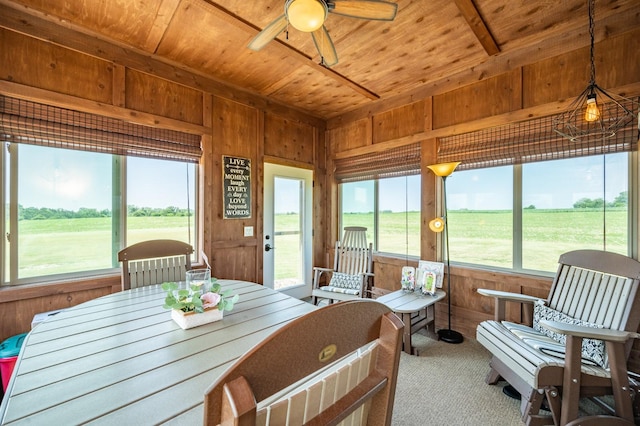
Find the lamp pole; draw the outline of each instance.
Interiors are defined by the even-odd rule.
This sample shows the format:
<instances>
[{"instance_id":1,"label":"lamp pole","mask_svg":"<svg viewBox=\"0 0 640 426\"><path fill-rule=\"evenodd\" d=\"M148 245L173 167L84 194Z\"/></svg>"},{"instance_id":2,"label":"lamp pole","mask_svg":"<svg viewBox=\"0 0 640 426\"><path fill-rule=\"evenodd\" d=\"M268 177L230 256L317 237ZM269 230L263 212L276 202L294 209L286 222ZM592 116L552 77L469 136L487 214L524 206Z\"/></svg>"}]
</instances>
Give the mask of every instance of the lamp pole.
<instances>
[{"instance_id":1,"label":"lamp pole","mask_svg":"<svg viewBox=\"0 0 640 426\"><path fill-rule=\"evenodd\" d=\"M440 339L445 342L457 344L463 342L463 338L462 334L456 331L452 330L451 325L451 277L450 262L449 249L448 226L448 214L446 201L447 197L446 186L446 180L447 176L442 176L443 188L443 199L444 221L445 244L445 248L447 272L448 319L448 328L438 330L437 333Z\"/></svg>"}]
</instances>

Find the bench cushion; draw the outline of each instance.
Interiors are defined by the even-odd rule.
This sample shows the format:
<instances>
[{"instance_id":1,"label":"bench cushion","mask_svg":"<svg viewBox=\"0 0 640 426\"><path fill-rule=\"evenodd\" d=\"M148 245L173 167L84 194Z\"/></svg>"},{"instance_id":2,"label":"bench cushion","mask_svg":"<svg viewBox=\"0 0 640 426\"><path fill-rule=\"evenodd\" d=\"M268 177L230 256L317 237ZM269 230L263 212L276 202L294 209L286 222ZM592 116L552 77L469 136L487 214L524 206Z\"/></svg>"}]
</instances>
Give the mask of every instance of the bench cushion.
<instances>
[{"instance_id":1,"label":"bench cushion","mask_svg":"<svg viewBox=\"0 0 640 426\"><path fill-rule=\"evenodd\" d=\"M516 374L534 389L541 389L546 383L539 383L540 377L547 377L547 375L539 375L540 371L544 369L564 366L564 360L557 356L553 356L538 349L507 328L507 325L511 324L524 327L537 334L532 328L513 323L488 320L480 323L477 329L476 338L493 356L503 361ZM601 367L592 364L582 363L581 368L583 373L601 377L610 377L609 372ZM542 339L551 339L541 334Z\"/></svg>"},{"instance_id":2,"label":"bench cushion","mask_svg":"<svg viewBox=\"0 0 640 426\"><path fill-rule=\"evenodd\" d=\"M324 291L355 295L359 295L360 293L362 282L362 275L354 275L338 272L334 272L328 286L321 286L320 289Z\"/></svg>"}]
</instances>

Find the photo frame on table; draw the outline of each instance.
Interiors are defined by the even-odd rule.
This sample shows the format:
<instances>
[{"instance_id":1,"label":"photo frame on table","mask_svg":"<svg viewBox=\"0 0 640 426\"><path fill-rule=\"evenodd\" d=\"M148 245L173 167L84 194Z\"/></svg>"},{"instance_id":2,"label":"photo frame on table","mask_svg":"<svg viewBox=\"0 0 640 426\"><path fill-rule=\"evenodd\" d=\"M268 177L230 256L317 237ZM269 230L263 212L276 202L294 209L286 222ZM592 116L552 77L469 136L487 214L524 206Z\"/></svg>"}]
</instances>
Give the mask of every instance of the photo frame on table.
<instances>
[{"instance_id":1,"label":"photo frame on table","mask_svg":"<svg viewBox=\"0 0 640 426\"><path fill-rule=\"evenodd\" d=\"M416 287L416 269L411 266L405 266L402 268L401 289L407 291L413 291Z\"/></svg>"},{"instance_id":2,"label":"photo frame on table","mask_svg":"<svg viewBox=\"0 0 640 426\"><path fill-rule=\"evenodd\" d=\"M417 280L416 285L417 287L422 288L425 286L425 279L430 277L435 278L434 283L435 287L432 292L435 293L435 288L442 288L443 283L444 271L444 266L445 266L443 262L437 262L421 260L420 259L416 273ZM427 282L428 287L431 287L431 283ZM436 276L434 277L428 274L433 273Z\"/></svg>"}]
</instances>

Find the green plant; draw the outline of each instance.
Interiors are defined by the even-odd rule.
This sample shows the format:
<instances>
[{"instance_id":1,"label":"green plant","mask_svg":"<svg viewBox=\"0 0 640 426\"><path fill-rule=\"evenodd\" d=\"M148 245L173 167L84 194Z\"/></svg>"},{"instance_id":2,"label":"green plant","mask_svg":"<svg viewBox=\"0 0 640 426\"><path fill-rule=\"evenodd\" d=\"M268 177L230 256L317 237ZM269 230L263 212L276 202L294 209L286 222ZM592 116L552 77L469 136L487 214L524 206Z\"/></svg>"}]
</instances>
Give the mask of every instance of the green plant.
<instances>
[{"instance_id":1,"label":"green plant","mask_svg":"<svg viewBox=\"0 0 640 426\"><path fill-rule=\"evenodd\" d=\"M161 288L167 292L163 307L166 309L177 309L186 312L191 312L202 313L206 308L216 307L221 311L229 311L233 309L234 305L239 300L239 295L231 295L231 290L222 291L222 289L216 278L211 278L211 287L209 291L203 293L201 285L193 285L189 288L180 288L177 282L164 282Z\"/></svg>"}]
</instances>

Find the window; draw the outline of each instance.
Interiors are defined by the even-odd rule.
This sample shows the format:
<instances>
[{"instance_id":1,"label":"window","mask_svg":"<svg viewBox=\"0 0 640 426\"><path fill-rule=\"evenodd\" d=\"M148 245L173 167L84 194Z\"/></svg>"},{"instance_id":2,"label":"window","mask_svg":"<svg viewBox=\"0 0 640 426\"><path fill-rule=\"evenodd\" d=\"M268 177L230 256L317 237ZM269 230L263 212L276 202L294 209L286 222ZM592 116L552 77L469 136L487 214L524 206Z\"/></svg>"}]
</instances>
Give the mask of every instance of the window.
<instances>
[{"instance_id":1,"label":"window","mask_svg":"<svg viewBox=\"0 0 640 426\"><path fill-rule=\"evenodd\" d=\"M194 211L196 196L196 164L135 157L127 157L126 162L127 187L126 185L127 215L126 225L127 233L127 245L151 239L173 239L189 243L193 245L196 240L196 223Z\"/></svg>"},{"instance_id":2,"label":"window","mask_svg":"<svg viewBox=\"0 0 640 426\"><path fill-rule=\"evenodd\" d=\"M0 95L0 167L0 198L4 206L0 219L0 232L5 237L0 245L0 253L4 267L0 271L0 284L19 284L90 275L118 269L117 252L124 247L143 240L166 238L181 240L196 246L196 211L197 165L201 155L200 136L167 129L143 126L113 118L46 105Z\"/></svg>"},{"instance_id":3,"label":"window","mask_svg":"<svg viewBox=\"0 0 640 426\"><path fill-rule=\"evenodd\" d=\"M421 179L419 175L406 176L341 184L341 229L347 226L363 226L367 228L367 240L373 243L375 251L401 255L420 256L420 203L421 199L420 184Z\"/></svg>"},{"instance_id":4,"label":"window","mask_svg":"<svg viewBox=\"0 0 640 426\"><path fill-rule=\"evenodd\" d=\"M513 260L513 168L509 166L484 169L477 169L466 171L457 171L447 178L447 203L449 234L449 246L450 260L454 261L505 268L511 268Z\"/></svg>"},{"instance_id":5,"label":"window","mask_svg":"<svg viewBox=\"0 0 640 426\"><path fill-rule=\"evenodd\" d=\"M367 228L367 241L373 244L374 251L383 252L407 256L420 256L420 224L421 188L420 165L421 143L415 143L383 151L364 154L352 157L335 160L335 176L340 185L340 229L349 226L362 226Z\"/></svg>"},{"instance_id":6,"label":"window","mask_svg":"<svg viewBox=\"0 0 640 426\"><path fill-rule=\"evenodd\" d=\"M2 144L7 153L4 173L7 183L4 217L5 231L9 236L4 247L6 269L3 280L14 284L47 280L53 276L78 276L119 267L116 253L123 247L143 240L165 238L180 240L195 244L195 164L154 159L117 156L24 144ZM118 183L126 174L127 182L122 193ZM126 240L120 238L121 228L125 228Z\"/></svg>"},{"instance_id":7,"label":"window","mask_svg":"<svg viewBox=\"0 0 640 426\"><path fill-rule=\"evenodd\" d=\"M555 272L560 254L574 249L602 249L630 255L629 228L629 153L618 153L531 163L519 165L460 171L453 174L447 179L450 250L452 261L525 271Z\"/></svg>"},{"instance_id":8,"label":"window","mask_svg":"<svg viewBox=\"0 0 640 426\"><path fill-rule=\"evenodd\" d=\"M637 206L635 194L638 190L632 183L637 181L638 128L623 110L632 111L631 118L638 113L638 102L628 99L621 103L601 104L601 109L621 126L615 133L604 131L600 121L586 122L583 115L576 115L573 124L576 137L570 140L553 130L566 119L561 115L540 117L462 134L438 138L438 162L461 161L460 165L447 181L451 261L462 262L523 271L555 272L560 254L577 249L599 249L629 255L636 253L637 249L633 236L637 233L632 213Z\"/></svg>"}]
</instances>

